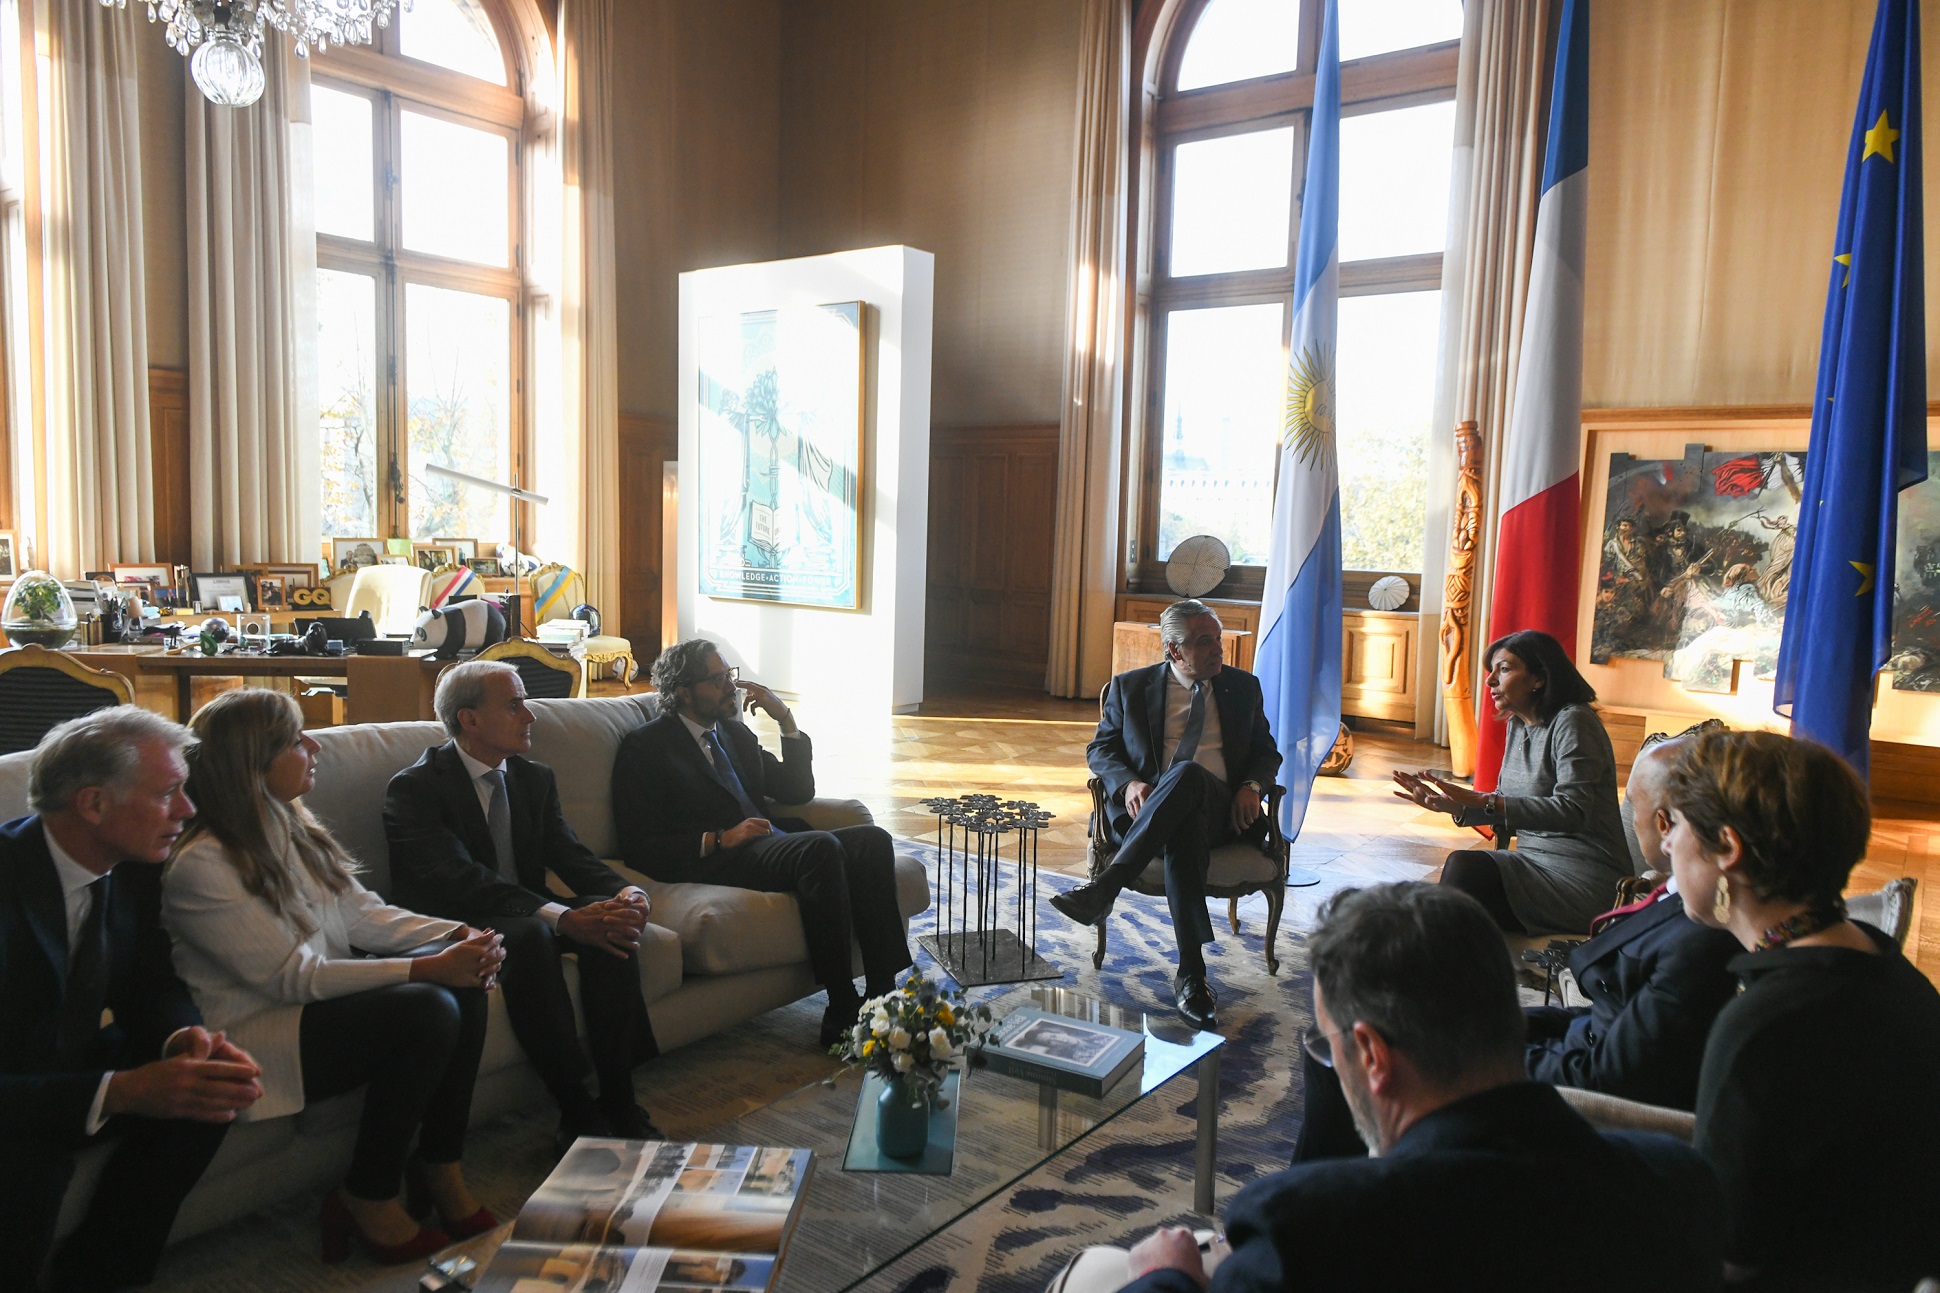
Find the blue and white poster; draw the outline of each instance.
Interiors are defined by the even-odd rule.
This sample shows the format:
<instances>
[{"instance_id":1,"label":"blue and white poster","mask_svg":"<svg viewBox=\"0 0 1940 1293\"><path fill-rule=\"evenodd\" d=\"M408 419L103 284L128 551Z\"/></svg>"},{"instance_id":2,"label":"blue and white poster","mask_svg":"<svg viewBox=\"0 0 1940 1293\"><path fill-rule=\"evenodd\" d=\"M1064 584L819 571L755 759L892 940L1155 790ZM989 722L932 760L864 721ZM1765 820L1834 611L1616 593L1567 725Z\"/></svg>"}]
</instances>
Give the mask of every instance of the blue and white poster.
<instances>
[{"instance_id":1,"label":"blue and white poster","mask_svg":"<svg viewBox=\"0 0 1940 1293\"><path fill-rule=\"evenodd\" d=\"M700 591L705 596L848 609L859 607L859 509L862 441L863 303L850 302L706 317L698 320L700 439L698 504Z\"/></svg>"}]
</instances>

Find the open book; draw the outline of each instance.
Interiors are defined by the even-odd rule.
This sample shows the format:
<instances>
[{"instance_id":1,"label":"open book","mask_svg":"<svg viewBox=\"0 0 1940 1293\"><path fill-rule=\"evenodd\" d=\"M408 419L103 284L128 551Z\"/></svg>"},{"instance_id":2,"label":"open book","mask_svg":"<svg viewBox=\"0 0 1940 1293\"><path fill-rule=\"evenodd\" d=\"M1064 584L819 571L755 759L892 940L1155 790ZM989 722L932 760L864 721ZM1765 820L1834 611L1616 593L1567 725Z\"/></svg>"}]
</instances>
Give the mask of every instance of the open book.
<instances>
[{"instance_id":1,"label":"open book","mask_svg":"<svg viewBox=\"0 0 1940 1293\"><path fill-rule=\"evenodd\" d=\"M478 1293L699 1293L762 1293L772 1287L814 1163L809 1150L581 1138L521 1210L509 1236L475 1284Z\"/></svg>"}]
</instances>

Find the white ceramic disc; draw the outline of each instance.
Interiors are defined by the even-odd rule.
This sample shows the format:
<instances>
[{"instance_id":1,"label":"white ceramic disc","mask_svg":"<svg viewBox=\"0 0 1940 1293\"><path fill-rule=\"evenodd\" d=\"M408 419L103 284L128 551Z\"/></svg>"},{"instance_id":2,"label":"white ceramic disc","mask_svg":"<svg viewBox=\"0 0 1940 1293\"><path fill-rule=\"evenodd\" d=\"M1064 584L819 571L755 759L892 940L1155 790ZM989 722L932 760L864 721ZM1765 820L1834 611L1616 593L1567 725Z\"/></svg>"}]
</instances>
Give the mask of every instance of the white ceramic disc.
<instances>
[{"instance_id":1,"label":"white ceramic disc","mask_svg":"<svg viewBox=\"0 0 1940 1293\"><path fill-rule=\"evenodd\" d=\"M1403 606L1409 598L1411 590L1407 581L1399 576L1387 575L1375 581L1369 588L1367 599L1371 608L1384 611L1396 610Z\"/></svg>"},{"instance_id":2,"label":"white ceramic disc","mask_svg":"<svg viewBox=\"0 0 1940 1293\"><path fill-rule=\"evenodd\" d=\"M1230 564L1229 549L1220 539L1209 535L1197 535L1185 539L1176 546L1167 565L1167 583L1173 592L1182 597L1199 597L1212 591L1224 578Z\"/></svg>"}]
</instances>

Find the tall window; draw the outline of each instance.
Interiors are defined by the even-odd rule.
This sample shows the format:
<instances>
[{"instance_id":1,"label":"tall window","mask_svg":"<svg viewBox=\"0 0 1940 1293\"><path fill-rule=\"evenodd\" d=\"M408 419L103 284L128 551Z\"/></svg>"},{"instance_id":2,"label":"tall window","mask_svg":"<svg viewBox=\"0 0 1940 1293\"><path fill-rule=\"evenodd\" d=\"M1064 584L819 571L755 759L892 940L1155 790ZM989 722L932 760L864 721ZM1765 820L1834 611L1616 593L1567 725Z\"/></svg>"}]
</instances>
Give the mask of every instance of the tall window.
<instances>
[{"instance_id":1,"label":"tall window","mask_svg":"<svg viewBox=\"0 0 1940 1293\"><path fill-rule=\"evenodd\" d=\"M1294 272L1322 0L1189 0L1162 59L1153 180L1142 481L1135 517L1133 587L1163 589L1163 565L1181 539L1205 532L1226 541L1235 564L1222 595L1257 595L1266 559L1278 440L1283 425ZM1423 558L1428 444L1439 332L1441 264L1447 216L1461 0L1339 0L1343 106L1339 246L1341 266L1336 408L1345 567L1368 572L1419 572Z\"/></svg>"},{"instance_id":2,"label":"tall window","mask_svg":"<svg viewBox=\"0 0 1940 1293\"><path fill-rule=\"evenodd\" d=\"M316 60L313 99L322 513L326 536L471 537L486 545L513 537L507 497L427 472L435 464L498 482L526 481L531 457L521 400L522 311L521 170L524 109L506 38L483 0L415 0L369 48L336 49Z\"/></svg>"}]
</instances>

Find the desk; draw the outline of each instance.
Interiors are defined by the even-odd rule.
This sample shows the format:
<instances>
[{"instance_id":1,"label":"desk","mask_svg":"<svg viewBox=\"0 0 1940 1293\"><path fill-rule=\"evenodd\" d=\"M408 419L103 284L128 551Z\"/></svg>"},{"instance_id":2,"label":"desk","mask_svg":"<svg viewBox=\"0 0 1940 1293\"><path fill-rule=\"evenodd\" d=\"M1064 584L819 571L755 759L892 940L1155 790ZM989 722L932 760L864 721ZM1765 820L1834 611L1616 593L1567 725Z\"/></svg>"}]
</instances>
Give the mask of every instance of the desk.
<instances>
[{"instance_id":1,"label":"desk","mask_svg":"<svg viewBox=\"0 0 1940 1293\"><path fill-rule=\"evenodd\" d=\"M345 718L349 724L433 719L432 699L439 673L455 661L435 659L427 655L318 657L239 654L205 656L197 652L167 652L155 645L101 645L67 653L90 667L117 672L129 678L139 704L184 722L193 711L192 687L195 677L279 678L293 683L299 677L343 678L347 686Z\"/></svg>"}]
</instances>

